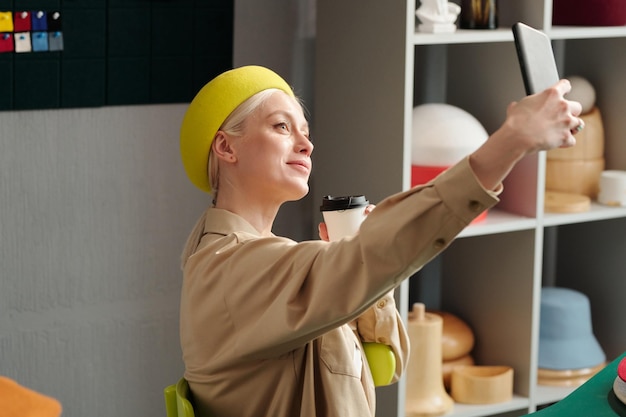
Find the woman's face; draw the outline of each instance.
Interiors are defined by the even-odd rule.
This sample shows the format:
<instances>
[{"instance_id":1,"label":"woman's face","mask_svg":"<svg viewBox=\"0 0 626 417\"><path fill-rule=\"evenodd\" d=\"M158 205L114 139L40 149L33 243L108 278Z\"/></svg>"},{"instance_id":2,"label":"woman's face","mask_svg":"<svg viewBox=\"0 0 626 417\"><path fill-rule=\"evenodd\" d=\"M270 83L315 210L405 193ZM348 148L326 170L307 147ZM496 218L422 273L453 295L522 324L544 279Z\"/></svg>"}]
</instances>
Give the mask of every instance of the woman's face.
<instances>
[{"instance_id":1,"label":"woman's face","mask_svg":"<svg viewBox=\"0 0 626 417\"><path fill-rule=\"evenodd\" d=\"M308 181L311 170L311 154L314 149L309 137L309 126L300 104L293 98L282 92L275 92L245 120L243 136L231 143L237 154L238 173L246 190L256 193L261 198L267 198L279 203L301 199L308 191Z\"/></svg>"}]
</instances>

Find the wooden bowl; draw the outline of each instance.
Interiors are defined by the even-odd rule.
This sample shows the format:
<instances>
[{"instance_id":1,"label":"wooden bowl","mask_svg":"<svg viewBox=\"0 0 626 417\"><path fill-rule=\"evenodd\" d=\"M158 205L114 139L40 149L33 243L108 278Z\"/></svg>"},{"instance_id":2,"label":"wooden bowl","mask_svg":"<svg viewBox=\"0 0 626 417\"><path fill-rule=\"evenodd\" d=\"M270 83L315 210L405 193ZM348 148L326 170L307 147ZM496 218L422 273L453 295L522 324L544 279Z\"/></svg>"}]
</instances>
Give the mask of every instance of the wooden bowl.
<instances>
[{"instance_id":1,"label":"wooden bowl","mask_svg":"<svg viewBox=\"0 0 626 417\"><path fill-rule=\"evenodd\" d=\"M471 354L466 355L452 360L444 360L442 366L442 370L444 386L448 391L451 389L451 383L452 373L453 369L459 366L475 365L475 362Z\"/></svg>"},{"instance_id":2,"label":"wooden bowl","mask_svg":"<svg viewBox=\"0 0 626 417\"><path fill-rule=\"evenodd\" d=\"M490 404L511 401L513 392L513 368L506 366L458 366L453 369L451 383L451 395L454 400L460 403L473 404Z\"/></svg>"}]
</instances>

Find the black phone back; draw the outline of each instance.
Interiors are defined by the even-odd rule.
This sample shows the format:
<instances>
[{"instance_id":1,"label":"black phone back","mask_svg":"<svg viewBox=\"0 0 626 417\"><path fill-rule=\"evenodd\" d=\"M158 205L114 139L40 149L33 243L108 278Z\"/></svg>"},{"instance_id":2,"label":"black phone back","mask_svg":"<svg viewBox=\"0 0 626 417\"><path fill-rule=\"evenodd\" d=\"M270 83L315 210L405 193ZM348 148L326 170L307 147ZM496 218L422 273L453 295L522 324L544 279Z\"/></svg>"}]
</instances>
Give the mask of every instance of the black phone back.
<instances>
[{"instance_id":1,"label":"black phone back","mask_svg":"<svg viewBox=\"0 0 626 417\"><path fill-rule=\"evenodd\" d=\"M542 91L558 82L559 76L554 54L550 40L546 34L523 23L518 22L513 25L512 29L519 62L526 92L529 95Z\"/></svg>"}]
</instances>

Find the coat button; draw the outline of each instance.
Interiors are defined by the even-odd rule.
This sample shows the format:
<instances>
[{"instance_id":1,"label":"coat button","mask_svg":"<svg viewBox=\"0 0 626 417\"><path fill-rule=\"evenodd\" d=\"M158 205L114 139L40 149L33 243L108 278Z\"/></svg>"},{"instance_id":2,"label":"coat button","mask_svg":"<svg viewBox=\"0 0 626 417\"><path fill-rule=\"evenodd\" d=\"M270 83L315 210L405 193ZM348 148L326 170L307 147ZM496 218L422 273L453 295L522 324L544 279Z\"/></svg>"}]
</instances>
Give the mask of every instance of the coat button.
<instances>
[{"instance_id":1,"label":"coat button","mask_svg":"<svg viewBox=\"0 0 626 417\"><path fill-rule=\"evenodd\" d=\"M446 243L444 239L442 238L438 238L434 243L434 247L437 249L442 249L444 246L445 248L445 243Z\"/></svg>"},{"instance_id":2,"label":"coat button","mask_svg":"<svg viewBox=\"0 0 626 417\"><path fill-rule=\"evenodd\" d=\"M475 212L482 211L483 207L481 203L477 201L473 200L471 202L470 200L469 209L473 212Z\"/></svg>"}]
</instances>

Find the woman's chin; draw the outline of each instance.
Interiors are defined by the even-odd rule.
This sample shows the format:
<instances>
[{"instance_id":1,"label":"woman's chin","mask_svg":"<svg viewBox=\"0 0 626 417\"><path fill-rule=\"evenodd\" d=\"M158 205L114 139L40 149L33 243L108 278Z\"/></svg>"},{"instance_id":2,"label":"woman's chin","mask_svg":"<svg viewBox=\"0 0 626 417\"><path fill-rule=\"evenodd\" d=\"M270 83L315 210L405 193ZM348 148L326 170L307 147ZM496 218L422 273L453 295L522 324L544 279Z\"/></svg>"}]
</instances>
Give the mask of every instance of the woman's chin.
<instances>
[{"instance_id":1,"label":"woman's chin","mask_svg":"<svg viewBox=\"0 0 626 417\"><path fill-rule=\"evenodd\" d=\"M297 201L303 198L309 193L309 189L308 184L307 185L303 187L299 187L299 191L294 191L293 195L294 196L287 201Z\"/></svg>"}]
</instances>

